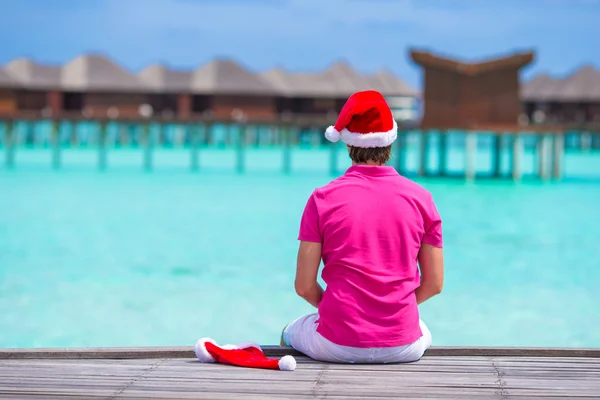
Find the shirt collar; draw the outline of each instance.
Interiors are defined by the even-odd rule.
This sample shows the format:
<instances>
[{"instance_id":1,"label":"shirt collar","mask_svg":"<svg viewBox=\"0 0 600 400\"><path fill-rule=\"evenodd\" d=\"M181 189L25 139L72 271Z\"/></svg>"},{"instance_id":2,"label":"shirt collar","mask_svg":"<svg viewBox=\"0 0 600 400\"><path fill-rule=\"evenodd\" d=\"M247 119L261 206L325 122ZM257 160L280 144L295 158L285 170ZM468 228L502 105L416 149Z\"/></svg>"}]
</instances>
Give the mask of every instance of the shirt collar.
<instances>
[{"instance_id":1,"label":"shirt collar","mask_svg":"<svg viewBox=\"0 0 600 400\"><path fill-rule=\"evenodd\" d=\"M346 170L346 174L358 174L370 176L391 176L398 175L398 173L393 167L389 166L383 166L361 165L352 165Z\"/></svg>"}]
</instances>

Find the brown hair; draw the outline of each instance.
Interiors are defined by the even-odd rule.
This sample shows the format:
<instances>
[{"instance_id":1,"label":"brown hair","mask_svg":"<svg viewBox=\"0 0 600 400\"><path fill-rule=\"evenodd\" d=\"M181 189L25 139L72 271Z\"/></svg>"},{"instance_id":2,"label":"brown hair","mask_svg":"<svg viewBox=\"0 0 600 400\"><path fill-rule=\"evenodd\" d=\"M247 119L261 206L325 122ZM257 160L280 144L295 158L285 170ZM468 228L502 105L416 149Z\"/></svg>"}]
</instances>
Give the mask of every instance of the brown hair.
<instances>
[{"instance_id":1,"label":"brown hair","mask_svg":"<svg viewBox=\"0 0 600 400\"><path fill-rule=\"evenodd\" d=\"M349 146L348 145L349 155L353 162L358 163L362 163L373 162L380 165L385 165L389 160L391 156L392 145L386 147L364 148Z\"/></svg>"}]
</instances>

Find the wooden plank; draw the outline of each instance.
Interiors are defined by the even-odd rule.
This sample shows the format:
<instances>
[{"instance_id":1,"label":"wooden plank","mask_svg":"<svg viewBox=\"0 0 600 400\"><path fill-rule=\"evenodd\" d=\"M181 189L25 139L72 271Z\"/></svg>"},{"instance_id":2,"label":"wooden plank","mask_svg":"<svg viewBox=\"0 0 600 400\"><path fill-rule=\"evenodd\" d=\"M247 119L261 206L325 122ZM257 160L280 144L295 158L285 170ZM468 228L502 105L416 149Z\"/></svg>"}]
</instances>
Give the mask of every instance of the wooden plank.
<instances>
[{"instance_id":1,"label":"wooden plank","mask_svg":"<svg viewBox=\"0 0 600 400\"><path fill-rule=\"evenodd\" d=\"M428 356L415 363L397 364L362 364L358 365L319 363L298 355L298 369L292 372L242 368L220 364L203 364L193 358L133 359L0 359L0 398L114 398L140 399L233 398L289 399L318 398L358 398L362 399L409 398L505 398L509 397L538 398L600 398L600 358L452 356Z\"/></svg>"},{"instance_id":2,"label":"wooden plank","mask_svg":"<svg viewBox=\"0 0 600 400\"><path fill-rule=\"evenodd\" d=\"M179 346L177 347L134 347L112 348L46 348L0 349L0 359L42 359L46 358L63 359L137 359L160 358L195 358L192 346ZM530 348L488 347L479 348L469 347L432 347L426 353L423 360L433 357L463 357L467 356L480 357L569 357L600 358L600 348ZM272 357L279 357L286 355L302 356L300 353L288 347L274 346L261 346L267 356Z\"/></svg>"}]
</instances>

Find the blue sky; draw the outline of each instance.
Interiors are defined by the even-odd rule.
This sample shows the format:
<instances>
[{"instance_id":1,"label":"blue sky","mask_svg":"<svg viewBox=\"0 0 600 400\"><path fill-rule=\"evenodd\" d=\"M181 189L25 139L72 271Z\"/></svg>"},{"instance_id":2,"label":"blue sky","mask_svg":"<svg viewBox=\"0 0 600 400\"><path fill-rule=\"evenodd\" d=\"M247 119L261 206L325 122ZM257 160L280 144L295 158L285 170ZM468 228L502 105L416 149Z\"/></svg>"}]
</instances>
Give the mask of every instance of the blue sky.
<instances>
[{"instance_id":1,"label":"blue sky","mask_svg":"<svg viewBox=\"0 0 600 400\"><path fill-rule=\"evenodd\" d=\"M408 58L408 48L423 48L468 60L473 60L501 55L516 50L534 49L538 53L535 63L523 71L526 79L539 72L564 75L585 64L600 65L600 0L273 0L0 0L0 64L17 57L29 57L41 62L63 63L84 52L104 53L134 71L154 62L161 62L176 68L192 68L216 57L234 58L251 69L262 70L277 66L296 71L315 71L326 67L337 60L346 60L362 72L371 73L383 68L388 69L416 87L420 87L421 72Z\"/></svg>"}]
</instances>

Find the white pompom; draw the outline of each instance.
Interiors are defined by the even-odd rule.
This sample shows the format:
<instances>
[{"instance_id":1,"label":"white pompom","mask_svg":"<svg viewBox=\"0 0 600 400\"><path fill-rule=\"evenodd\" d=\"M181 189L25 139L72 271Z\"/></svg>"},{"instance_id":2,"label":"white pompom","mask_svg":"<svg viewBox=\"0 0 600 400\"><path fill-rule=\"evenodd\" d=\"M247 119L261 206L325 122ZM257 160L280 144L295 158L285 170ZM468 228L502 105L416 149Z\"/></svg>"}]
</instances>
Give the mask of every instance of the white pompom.
<instances>
[{"instance_id":1,"label":"white pompom","mask_svg":"<svg viewBox=\"0 0 600 400\"><path fill-rule=\"evenodd\" d=\"M336 130L334 126L330 126L326 129L325 136L328 140L332 142L336 142L340 140L341 136L339 131Z\"/></svg>"},{"instance_id":2,"label":"white pompom","mask_svg":"<svg viewBox=\"0 0 600 400\"><path fill-rule=\"evenodd\" d=\"M291 371L295 370L296 366L296 361L294 357L290 355L286 355L281 358L278 363L279 367L280 370L285 371Z\"/></svg>"},{"instance_id":3,"label":"white pompom","mask_svg":"<svg viewBox=\"0 0 600 400\"><path fill-rule=\"evenodd\" d=\"M205 345L206 341L216 345L216 343L213 339L209 338L200 338L196 343L194 347L194 351L199 361L206 363L213 363L216 361L207 350Z\"/></svg>"}]
</instances>

